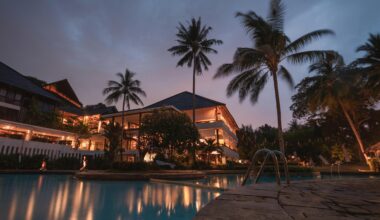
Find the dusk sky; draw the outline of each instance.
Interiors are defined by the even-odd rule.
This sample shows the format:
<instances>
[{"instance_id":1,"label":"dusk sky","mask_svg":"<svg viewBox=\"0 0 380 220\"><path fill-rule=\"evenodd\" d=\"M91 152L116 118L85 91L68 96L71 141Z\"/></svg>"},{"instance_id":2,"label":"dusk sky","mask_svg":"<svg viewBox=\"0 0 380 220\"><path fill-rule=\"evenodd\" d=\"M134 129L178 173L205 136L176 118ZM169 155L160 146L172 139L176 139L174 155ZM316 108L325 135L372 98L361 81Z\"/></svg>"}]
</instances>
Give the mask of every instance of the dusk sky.
<instances>
[{"instance_id":1,"label":"dusk sky","mask_svg":"<svg viewBox=\"0 0 380 220\"><path fill-rule=\"evenodd\" d=\"M265 123L276 126L275 102L272 81L269 81L257 104L253 105L247 100L240 104L237 95L227 99L225 89L230 78L212 80L216 70L223 63L230 62L237 47L253 46L236 16L236 11L245 12L252 10L266 18L270 1L260 0L241 0L237 1L225 0L158 0L124 1L119 0L109 1L92 0L84 1L66 1L38 0L34 1L2 0L0 4L0 60L23 74L33 76L49 82L67 78L84 105L104 102L102 91L109 79L116 79L115 73L124 72L126 68L137 73L136 77L142 82L142 87L149 96L142 101L147 105L186 90L191 91L192 81L192 69L175 67L179 57L172 57L167 49L175 44L176 25L180 22L185 22L193 17L201 17L203 23L213 27L210 37L223 40L224 44L215 48L220 53L209 56L213 64L209 71L198 77L196 90L197 94L226 103L238 124L251 124L255 128ZM347 64L360 55L354 51L361 44L365 42L370 33L380 33L380 0L294 0L286 1L285 32L293 40L299 36L313 30L327 28L334 30L337 36L325 38L307 48L328 49L336 50L344 56ZM286 127L292 117L289 108L291 101L290 96L295 93L284 82L280 82L280 90L283 118L283 123ZM307 65L297 66L286 64L293 75L296 83L307 75ZM117 106L121 110L121 102Z\"/></svg>"}]
</instances>

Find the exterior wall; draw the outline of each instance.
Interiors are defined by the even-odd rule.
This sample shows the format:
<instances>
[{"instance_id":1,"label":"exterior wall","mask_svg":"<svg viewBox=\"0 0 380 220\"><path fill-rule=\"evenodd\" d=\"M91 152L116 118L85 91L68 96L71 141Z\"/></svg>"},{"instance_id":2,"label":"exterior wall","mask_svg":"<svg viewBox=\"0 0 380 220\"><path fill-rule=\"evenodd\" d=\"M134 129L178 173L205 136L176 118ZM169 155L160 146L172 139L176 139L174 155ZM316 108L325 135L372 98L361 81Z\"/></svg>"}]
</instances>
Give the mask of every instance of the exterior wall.
<instances>
[{"instance_id":1,"label":"exterior wall","mask_svg":"<svg viewBox=\"0 0 380 220\"><path fill-rule=\"evenodd\" d=\"M80 159L83 155L99 157L97 156L103 156L103 151L76 150L70 147L65 145L45 143L40 142L20 140L0 137L0 154L4 155L15 154L17 153L30 156L43 154L44 155L51 159L56 159L62 157L76 157Z\"/></svg>"}]
</instances>

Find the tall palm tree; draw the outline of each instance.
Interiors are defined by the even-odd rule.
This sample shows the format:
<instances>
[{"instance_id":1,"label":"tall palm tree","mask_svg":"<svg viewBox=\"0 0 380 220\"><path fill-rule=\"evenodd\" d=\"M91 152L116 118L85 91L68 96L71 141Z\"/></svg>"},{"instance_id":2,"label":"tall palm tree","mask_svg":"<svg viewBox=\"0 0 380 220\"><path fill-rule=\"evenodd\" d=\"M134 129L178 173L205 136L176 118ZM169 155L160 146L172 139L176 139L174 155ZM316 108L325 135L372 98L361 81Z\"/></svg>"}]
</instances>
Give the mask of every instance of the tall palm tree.
<instances>
[{"instance_id":1,"label":"tall palm tree","mask_svg":"<svg viewBox=\"0 0 380 220\"><path fill-rule=\"evenodd\" d=\"M248 96L250 96L250 101L255 105L261 92L265 86L270 76L272 76L273 80L276 104L278 128L278 134L280 149L285 154L284 142L282 128L280 100L278 88L278 77L283 78L293 89L293 80L289 71L282 64L285 60L294 64L298 64L314 60L324 55L329 51L319 50L300 51L303 47L325 35L333 35L334 32L326 29L313 31L304 35L293 41L290 40L283 30L284 16L284 6L280 0L272 0L269 15L267 19L261 17L252 11L245 13L237 13L237 17L241 19L243 25L254 44L253 48L238 48L234 55L232 63L224 64L220 66L214 78L226 77L235 73L239 73L230 82L227 88L227 96L231 96L238 91L241 102Z\"/></svg>"},{"instance_id":2,"label":"tall palm tree","mask_svg":"<svg viewBox=\"0 0 380 220\"><path fill-rule=\"evenodd\" d=\"M137 105L143 105L143 103L139 96L147 97L145 91L140 88L141 84L139 80L133 79L136 74L126 69L125 74L119 73L116 74L119 80L117 81L112 80L108 81L108 87L103 90L103 95L107 95L105 101L109 104L118 102L121 97L122 99L122 120L121 124L122 132L120 144L121 145L120 154L120 158L122 161L122 152L124 128L125 105L127 105L127 110L130 110L130 101Z\"/></svg>"},{"instance_id":3,"label":"tall palm tree","mask_svg":"<svg viewBox=\"0 0 380 220\"><path fill-rule=\"evenodd\" d=\"M181 56L181 59L177 62L177 67L187 65L189 68L193 66L193 81L192 88L193 96L192 100L193 104L192 115L193 122L195 125L195 75L201 75L203 70L208 70L208 68L211 64L211 62L207 56L207 54L212 53L216 55L217 51L211 47L222 44L222 40L213 39L209 39L208 35L212 28L206 25L202 26L201 18L195 19L193 17L186 27L181 22L177 28L178 32L176 33L178 45L171 47L168 51L174 56Z\"/></svg>"},{"instance_id":4,"label":"tall palm tree","mask_svg":"<svg viewBox=\"0 0 380 220\"><path fill-rule=\"evenodd\" d=\"M297 89L297 94L292 97L294 104L290 107L294 110L305 109L300 111L318 112L342 112L348 123L358 144L361 153L368 164L368 158L365 153L365 147L361 136L359 132L358 114L360 114L360 109L368 104L368 97L363 96L358 85L361 85L357 72L353 69L345 66L343 59L339 54L328 54L327 56L316 61L316 62L309 66L309 72L316 74L313 76L304 78L296 87ZM357 91L354 93L351 91Z\"/></svg>"}]
</instances>

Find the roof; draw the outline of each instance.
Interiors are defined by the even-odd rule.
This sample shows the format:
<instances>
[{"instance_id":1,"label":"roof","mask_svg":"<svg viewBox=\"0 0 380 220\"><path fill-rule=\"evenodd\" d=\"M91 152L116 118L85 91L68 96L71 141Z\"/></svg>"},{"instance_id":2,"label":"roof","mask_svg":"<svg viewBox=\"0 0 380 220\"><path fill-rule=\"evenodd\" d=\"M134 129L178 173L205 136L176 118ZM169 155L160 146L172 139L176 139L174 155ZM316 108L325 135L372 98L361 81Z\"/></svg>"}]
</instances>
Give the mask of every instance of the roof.
<instances>
[{"instance_id":1,"label":"roof","mask_svg":"<svg viewBox=\"0 0 380 220\"><path fill-rule=\"evenodd\" d=\"M180 110L188 110L193 108L193 94L187 91L184 91L168 98L162 100L150 105L145 107L146 108L151 108L167 106L173 106ZM196 108L201 108L212 107L216 106L225 105L225 104L214 100L203 97L204 96L195 95L195 104Z\"/></svg>"},{"instance_id":2,"label":"roof","mask_svg":"<svg viewBox=\"0 0 380 220\"><path fill-rule=\"evenodd\" d=\"M62 80L46 84L44 87L45 88L54 93L55 93L65 99L67 99L68 98L70 102L73 101L81 106L82 106L82 104L79 100L73 89L67 79L64 79ZM50 89L53 87L54 87L54 89ZM53 90L55 89L56 91Z\"/></svg>"},{"instance_id":3,"label":"roof","mask_svg":"<svg viewBox=\"0 0 380 220\"><path fill-rule=\"evenodd\" d=\"M131 115L142 113L146 113L151 112L158 110L172 110L177 112L181 112L180 110L173 106L165 106L161 107L143 108L141 108L129 110L124 111L124 116ZM112 114L106 114L102 115L102 118L109 118L121 116L123 115L123 111L119 111L121 112L110 113Z\"/></svg>"},{"instance_id":4,"label":"roof","mask_svg":"<svg viewBox=\"0 0 380 220\"><path fill-rule=\"evenodd\" d=\"M99 103L95 105L88 105L84 107L85 114L90 115L94 115L99 114L103 115L104 114L110 114L118 112L116 107L114 106L106 106L106 105L102 103Z\"/></svg>"},{"instance_id":5,"label":"roof","mask_svg":"<svg viewBox=\"0 0 380 220\"><path fill-rule=\"evenodd\" d=\"M0 82L27 92L47 98L51 100L58 101L59 101L55 96L42 88L35 84L29 79L23 75L2 62L0 62Z\"/></svg>"}]
</instances>

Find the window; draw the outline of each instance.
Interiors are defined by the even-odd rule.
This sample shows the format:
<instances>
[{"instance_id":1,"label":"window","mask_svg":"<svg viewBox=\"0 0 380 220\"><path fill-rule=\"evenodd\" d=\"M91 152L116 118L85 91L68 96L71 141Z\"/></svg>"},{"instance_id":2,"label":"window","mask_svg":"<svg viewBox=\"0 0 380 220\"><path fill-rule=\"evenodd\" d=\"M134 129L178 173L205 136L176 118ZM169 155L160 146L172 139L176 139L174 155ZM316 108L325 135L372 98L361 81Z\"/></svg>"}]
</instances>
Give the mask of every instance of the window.
<instances>
[{"instance_id":1,"label":"window","mask_svg":"<svg viewBox=\"0 0 380 220\"><path fill-rule=\"evenodd\" d=\"M22 97L23 96L19 93L17 93L16 92L15 97L14 99L17 101L20 101Z\"/></svg>"},{"instance_id":2,"label":"window","mask_svg":"<svg viewBox=\"0 0 380 220\"><path fill-rule=\"evenodd\" d=\"M8 91L6 96L8 100L12 100L10 101L14 100L15 93L12 91Z\"/></svg>"},{"instance_id":3,"label":"window","mask_svg":"<svg viewBox=\"0 0 380 220\"><path fill-rule=\"evenodd\" d=\"M3 88L1 88L0 91L0 96L4 96L5 98L7 91L7 90Z\"/></svg>"}]
</instances>

